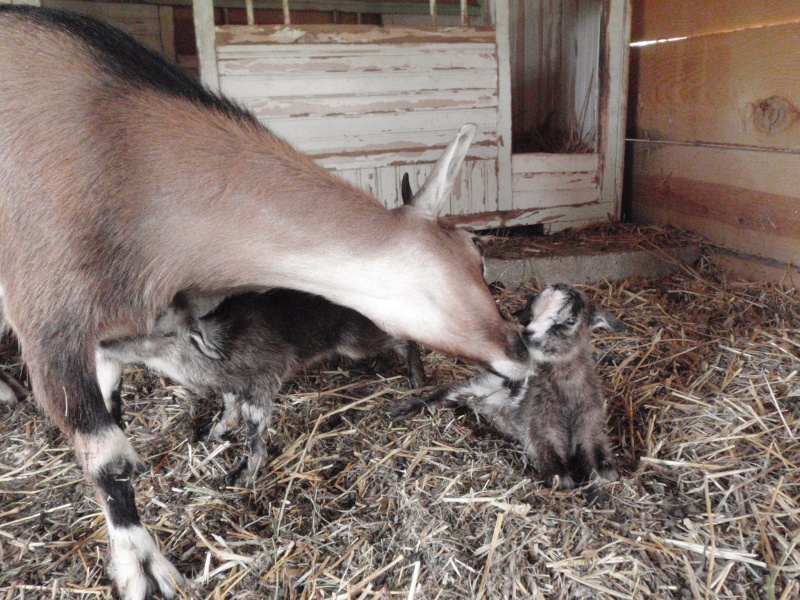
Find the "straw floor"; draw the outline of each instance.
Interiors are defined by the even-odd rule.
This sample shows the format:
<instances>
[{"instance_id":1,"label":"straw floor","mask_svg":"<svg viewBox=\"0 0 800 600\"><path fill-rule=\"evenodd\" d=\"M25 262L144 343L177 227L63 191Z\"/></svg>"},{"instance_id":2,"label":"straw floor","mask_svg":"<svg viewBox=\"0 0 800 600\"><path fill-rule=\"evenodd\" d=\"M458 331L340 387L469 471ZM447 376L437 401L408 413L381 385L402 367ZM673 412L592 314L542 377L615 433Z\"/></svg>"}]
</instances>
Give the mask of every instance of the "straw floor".
<instances>
[{"instance_id":1,"label":"straw floor","mask_svg":"<svg viewBox=\"0 0 800 600\"><path fill-rule=\"evenodd\" d=\"M240 437L209 445L197 434L219 410L215 402L200 400L134 367L126 372L124 399L128 433L149 469L135 483L144 520L167 555L194 583L185 598L349 599L594 598L800 598L800 474L800 307L796 291L727 280L707 261L664 279L630 280L585 288L588 294L637 330L630 336L599 334L595 342L598 367L607 393L610 431L623 479L616 484L567 492L543 488L519 449L469 412L439 409L398 422L389 419L388 409L411 394L402 367L391 357L371 362L330 364L301 373L284 387L271 429L271 460L254 489L225 488L222 478L241 455ZM105 524L64 439L28 399L14 407L0 406L0 598L114 598L105 570ZM427 352L424 362L433 381L467 377L473 369L453 359ZM502 310L510 312L522 306L531 289L498 292ZM0 363L19 377L13 346L5 345ZM653 238L636 229L645 246Z\"/></svg>"}]
</instances>

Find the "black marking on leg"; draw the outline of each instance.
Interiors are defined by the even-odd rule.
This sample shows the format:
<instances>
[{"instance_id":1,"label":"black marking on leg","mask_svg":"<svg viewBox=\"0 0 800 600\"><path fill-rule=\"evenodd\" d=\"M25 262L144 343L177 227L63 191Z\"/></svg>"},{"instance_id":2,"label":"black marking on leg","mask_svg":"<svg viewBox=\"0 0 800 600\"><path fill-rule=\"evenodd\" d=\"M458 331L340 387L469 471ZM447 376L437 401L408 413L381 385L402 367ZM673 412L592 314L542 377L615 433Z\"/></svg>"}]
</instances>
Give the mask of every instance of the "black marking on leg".
<instances>
[{"instance_id":1,"label":"black marking on leg","mask_svg":"<svg viewBox=\"0 0 800 600\"><path fill-rule=\"evenodd\" d=\"M102 466L95 477L96 484L105 501L109 520L112 525L119 528L137 526L141 524L135 504L135 496L132 481L132 477L134 473L134 465L122 457L110 463Z\"/></svg>"},{"instance_id":2,"label":"black marking on leg","mask_svg":"<svg viewBox=\"0 0 800 600\"><path fill-rule=\"evenodd\" d=\"M584 483L590 479L593 469L593 463L581 444L577 444L574 452L567 459L566 464L568 472L576 484Z\"/></svg>"},{"instance_id":3,"label":"black marking on leg","mask_svg":"<svg viewBox=\"0 0 800 600\"><path fill-rule=\"evenodd\" d=\"M124 429L124 424L122 418L122 401L121 396L122 384L122 380L120 379L112 390L110 401L111 401L111 415L116 424L122 429Z\"/></svg>"},{"instance_id":4,"label":"black marking on leg","mask_svg":"<svg viewBox=\"0 0 800 600\"><path fill-rule=\"evenodd\" d=\"M596 469L599 476L604 479L612 481L616 480L618 477L613 460L605 446L598 444L594 446L594 453Z\"/></svg>"}]
</instances>

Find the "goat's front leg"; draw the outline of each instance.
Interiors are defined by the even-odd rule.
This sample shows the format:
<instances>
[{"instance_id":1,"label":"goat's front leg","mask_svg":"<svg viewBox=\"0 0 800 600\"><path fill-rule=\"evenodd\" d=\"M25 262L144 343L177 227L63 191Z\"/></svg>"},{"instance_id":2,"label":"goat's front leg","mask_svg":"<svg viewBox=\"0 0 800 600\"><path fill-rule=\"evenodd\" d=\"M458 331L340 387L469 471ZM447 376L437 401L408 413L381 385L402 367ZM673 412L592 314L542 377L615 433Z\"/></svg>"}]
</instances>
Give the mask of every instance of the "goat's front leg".
<instances>
[{"instance_id":1,"label":"goat's front leg","mask_svg":"<svg viewBox=\"0 0 800 600\"><path fill-rule=\"evenodd\" d=\"M101 394L91 360L69 350L87 346L79 341L56 345L52 336L48 336L45 343L20 335L27 363L30 370L35 396L48 415L72 440L75 452L88 481L94 485L98 502L106 518L109 540L111 574L123 600L142 600L157 595L170 600L184 579L162 554L140 520L136 507L132 479L139 460L132 446L115 422Z\"/></svg>"}]
</instances>

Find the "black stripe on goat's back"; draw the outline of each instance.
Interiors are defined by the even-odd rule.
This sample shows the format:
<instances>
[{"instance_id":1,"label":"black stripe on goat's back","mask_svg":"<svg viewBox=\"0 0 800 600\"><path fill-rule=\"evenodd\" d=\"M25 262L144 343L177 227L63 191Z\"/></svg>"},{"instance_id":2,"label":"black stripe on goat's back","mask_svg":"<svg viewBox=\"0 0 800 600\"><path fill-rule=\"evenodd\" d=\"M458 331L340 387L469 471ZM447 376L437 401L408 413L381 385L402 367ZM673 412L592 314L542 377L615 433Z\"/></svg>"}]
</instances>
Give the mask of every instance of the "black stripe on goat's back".
<instances>
[{"instance_id":1,"label":"black stripe on goat's back","mask_svg":"<svg viewBox=\"0 0 800 600\"><path fill-rule=\"evenodd\" d=\"M123 31L93 18L67 11L21 5L0 5L0 17L4 13L15 13L21 18L70 35L81 40L91 48L95 59L100 67L123 82L133 86L148 87L162 93L183 98L220 111L232 117L257 124L255 116L229 99L216 95L178 67L169 63L154 51L148 48Z\"/></svg>"}]
</instances>

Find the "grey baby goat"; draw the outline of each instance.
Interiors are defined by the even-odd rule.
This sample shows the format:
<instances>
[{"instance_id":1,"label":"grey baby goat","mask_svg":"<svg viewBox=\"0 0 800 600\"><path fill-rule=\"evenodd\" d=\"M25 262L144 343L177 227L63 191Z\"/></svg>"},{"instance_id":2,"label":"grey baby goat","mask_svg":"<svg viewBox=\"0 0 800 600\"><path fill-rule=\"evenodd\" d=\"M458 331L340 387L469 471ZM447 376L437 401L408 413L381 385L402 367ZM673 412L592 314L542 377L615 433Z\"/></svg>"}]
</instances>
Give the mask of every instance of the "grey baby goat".
<instances>
[{"instance_id":1,"label":"grey baby goat","mask_svg":"<svg viewBox=\"0 0 800 600\"><path fill-rule=\"evenodd\" d=\"M609 442L604 432L606 420L605 404L590 345L590 332L604 327L616 332L629 331L628 327L602 309L589 302L582 292L567 285L550 285L530 300L523 313L524 337L531 359L529 375L521 381L512 381L494 373L486 372L467 381L440 387L425 403L445 402L468 406L488 419L497 429L520 442L547 485L570 488L590 480L594 473L602 480L615 481L618 477L613 461Z\"/></svg>"}]
</instances>

